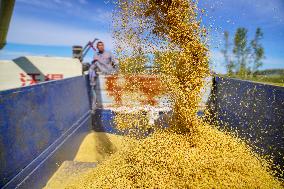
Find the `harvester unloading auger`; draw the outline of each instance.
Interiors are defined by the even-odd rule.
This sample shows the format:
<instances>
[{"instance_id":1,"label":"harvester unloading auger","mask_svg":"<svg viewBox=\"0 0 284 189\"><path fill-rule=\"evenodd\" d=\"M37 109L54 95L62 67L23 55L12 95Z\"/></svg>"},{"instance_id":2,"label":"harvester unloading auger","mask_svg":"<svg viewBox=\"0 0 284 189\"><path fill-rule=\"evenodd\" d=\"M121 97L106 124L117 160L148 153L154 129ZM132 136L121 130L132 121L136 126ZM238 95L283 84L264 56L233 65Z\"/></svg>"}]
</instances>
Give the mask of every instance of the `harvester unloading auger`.
<instances>
[{"instance_id":1,"label":"harvester unloading auger","mask_svg":"<svg viewBox=\"0 0 284 189\"><path fill-rule=\"evenodd\" d=\"M94 46L95 42L100 40L97 38L96 37L93 41L89 41L84 47L76 45L77 46L73 46L73 58L78 58L82 63L84 59L84 58L87 54L91 48L95 51L96 51L96 48Z\"/></svg>"},{"instance_id":2,"label":"harvester unloading auger","mask_svg":"<svg viewBox=\"0 0 284 189\"><path fill-rule=\"evenodd\" d=\"M94 46L95 42L99 41L99 39L98 38L94 38L94 40L90 41L83 47L78 45L74 45L72 48L73 59L74 58L75 58L79 59L83 66L83 72L88 70L90 65L88 64L84 64L84 59L85 57L88 53L90 49L94 49L92 50L96 51L96 48Z\"/></svg>"}]
</instances>

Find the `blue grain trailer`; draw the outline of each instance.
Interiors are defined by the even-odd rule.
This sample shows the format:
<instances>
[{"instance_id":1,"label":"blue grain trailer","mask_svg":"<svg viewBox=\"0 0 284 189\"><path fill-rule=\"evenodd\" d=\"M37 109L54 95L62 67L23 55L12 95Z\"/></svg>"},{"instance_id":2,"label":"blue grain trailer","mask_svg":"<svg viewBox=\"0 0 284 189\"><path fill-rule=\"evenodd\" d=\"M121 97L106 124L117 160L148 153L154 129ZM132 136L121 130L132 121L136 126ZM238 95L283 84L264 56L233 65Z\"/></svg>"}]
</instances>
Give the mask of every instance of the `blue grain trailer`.
<instances>
[{"instance_id":1,"label":"blue grain trailer","mask_svg":"<svg viewBox=\"0 0 284 189\"><path fill-rule=\"evenodd\" d=\"M74 167L78 170L88 167L95 167L96 163L73 162L74 157L84 137L93 130L102 131L108 133L116 133L113 124L113 117L116 113L109 108L100 108L93 117L90 110L91 104L90 90L87 77L81 76L55 81L51 81L35 85L0 92L0 188L43 188L54 173L61 166L63 162L69 162L70 172ZM283 170L284 133L283 129L284 121L284 88L238 80L214 77L213 88L209 104L210 109L215 115L216 120L223 123L224 128L238 131L240 136L258 147L258 153L273 155L275 162L281 165L281 169Z\"/></svg>"},{"instance_id":2,"label":"blue grain trailer","mask_svg":"<svg viewBox=\"0 0 284 189\"><path fill-rule=\"evenodd\" d=\"M72 78L47 82L35 85L0 92L0 188L24 188L31 189L43 188L58 169L64 162L67 167L66 172L73 172L95 167L97 163L83 162L74 162L74 158L84 138L93 130L108 133L120 134L114 127L113 119L115 112L109 108L99 108L93 117L90 110L91 104L90 90L87 77L82 76ZM219 123L224 129L236 131L238 135L250 143L258 153L272 156L275 163L280 166L276 170L284 170L284 88L233 79L214 77L213 86L208 106L215 121ZM4 47L15 0L0 1L0 31L0 49ZM169 110L158 110L158 116ZM110 142L105 137L103 142ZM150 99L149 103L153 103L154 99ZM98 91L104 91L101 87ZM106 102L112 103L105 98Z\"/></svg>"}]
</instances>

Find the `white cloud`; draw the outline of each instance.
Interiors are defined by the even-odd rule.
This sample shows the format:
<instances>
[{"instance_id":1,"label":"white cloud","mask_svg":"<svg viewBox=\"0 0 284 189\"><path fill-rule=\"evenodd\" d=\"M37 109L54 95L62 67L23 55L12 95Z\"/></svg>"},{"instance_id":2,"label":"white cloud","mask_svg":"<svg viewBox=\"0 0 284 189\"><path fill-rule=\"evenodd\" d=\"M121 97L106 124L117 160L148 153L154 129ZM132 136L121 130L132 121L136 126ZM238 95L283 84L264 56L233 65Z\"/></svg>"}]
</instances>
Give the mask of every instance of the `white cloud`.
<instances>
[{"instance_id":1,"label":"white cloud","mask_svg":"<svg viewBox=\"0 0 284 189\"><path fill-rule=\"evenodd\" d=\"M60 15L72 18L72 17L86 21L95 22L94 24L99 24L105 27L110 27L111 23L111 15L112 15L111 11L105 10L90 4L87 0L51 0L47 1L37 0L17 0L18 4L18 6L25 5L29 5L31 9L33 9L37 10L40 8L45 10L52 11L56 11L56 14L60 14ZM51 12L49 13L52 14Z\"/></svg>"},{"instance_id":2,"label":"white cloud","mask_svg":"<svg viewBox=\"0 0 284 189\"><path fill-rule=\"evenodd\" d=\"M68 45L68 46L73 45L84 45L90 40L96 37L104 41L108 48L112 48L112 38L110 32L104 32L98 31L94 29L82 29L68 25L64 25L46 21L40 20L34 18L22 17L15 17L12 21L9 31L8 38L8 42L26 44L51 45L59 45L63 46Z\"/></svg>"},{"instance_id":3,"label":"white cloud","mask_svg":"<svg viewBox=\"0 0 284 189\"><path fill-rule=\"evenodd\" d=\"M45 8L52 9L60 9L64 7L69 7L69 8L73 6L73 2L72 1L60 0L50 0L46 1L38 0L17 0L17 3L27 4L32 6ZM62 10L64 10L63 8Z\"/></svg>"},{"instance_id":4,"label":"white cloud","mask_svg":"<svg viewBox=\"0 0 284 189\"><path fill-rule=\"evenodd\" d=\"M212 12L217 12L224 13L217 18L214 19L226 19L227 22L233 23L238 22L240 18L249 20L259 24L260 25L266 24L270 24L271 26L276 25L283 24L284 18L284 1L282 0L236 0L201 0L201 4L207 9L209 13ZM228 18L227 13L229 16L232 11L239 16L235 18Z\"/></svg>"},{"instance_id":5,"label":"white cloud","mask_svg":"<svg viewBox=\"0 0 284 189\"><path fill-rule=\"evenodd\" d=\"M110 11L106 11L98 8L99 9L97 9L93 12L92 13L92 14L87 13L89 12L84 12L86 13L80 16L84 17L83 16L87 18L87 17L92 20L95 21L107 23L111 23L112 17L112 13Z\"/></svg>"},{"instance_id":6,"label":"white cloud","mask_svg":"<svg viewBox=\"0 0 284 189\"><path fill-rule=\"evenodd\" d=\"M84 4L88 4L87 0L79 0L79 3Z\"/></svg>"}]
</instances>

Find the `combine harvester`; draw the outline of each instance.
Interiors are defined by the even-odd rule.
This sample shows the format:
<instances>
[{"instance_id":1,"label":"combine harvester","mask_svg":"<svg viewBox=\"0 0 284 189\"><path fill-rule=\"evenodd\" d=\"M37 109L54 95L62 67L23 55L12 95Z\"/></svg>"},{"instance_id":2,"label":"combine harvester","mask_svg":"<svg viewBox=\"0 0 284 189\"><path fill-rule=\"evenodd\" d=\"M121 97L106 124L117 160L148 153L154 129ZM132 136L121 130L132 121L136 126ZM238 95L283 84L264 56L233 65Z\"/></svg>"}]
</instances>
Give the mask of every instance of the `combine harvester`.
<instances>
[{"instance_id":1,"label":"combine harvester","mask_svg":"<svg viewBox=\"0 0 284 189\"><path fill-rule=\"evenodd\" d=\"M44 81L35 85L21 86L22 83L18 83L18 89L14 85L0 91L0 188L26 188L30 189L44 188L63 188L68 180L85 171L96 166L98 161L102 160L115 149L119 147L121 139L125 133L121 133L115 128L114 119L116 114L130 106L135 108L128 108L130 114L134 111L144 111L148 116L150 124L155 124L164 115L170 112L169 105L165 94L159 88L160 82L155 76L143 75L127 78L113 75L109 76L99 76L97 88L99 106L95 114L91 114L91 98L88 77L81 74L83 70L80 60L82 53L81 48L75 47L73 51L75 58L65 59L66 63L73 62L76 72L65 76L59 80ZM226 130L237 130L240 136L253 144L258 152L265 155L273 155L275 163L279 165L278 170L283 170L284 136L284 88L233 79L214 77L209 100L205 97L203 103L207 104L215 120L220 122ZM132 92L132 96L141 96L134 101L129 100L122 92L125 85L137 81L144 86L137 91ZM34 67L41 71L39 78L52 73L48 73L49 65L44 68L39 68L40 64L33 62L40 62L38 59L48 64L55 60L54 58L46 58L26 57L30 60L29 65L38 65ZM150 96L146 91L152 91ZM4 85L2 80L0 86Z\"/></svg>"}]
</instances>

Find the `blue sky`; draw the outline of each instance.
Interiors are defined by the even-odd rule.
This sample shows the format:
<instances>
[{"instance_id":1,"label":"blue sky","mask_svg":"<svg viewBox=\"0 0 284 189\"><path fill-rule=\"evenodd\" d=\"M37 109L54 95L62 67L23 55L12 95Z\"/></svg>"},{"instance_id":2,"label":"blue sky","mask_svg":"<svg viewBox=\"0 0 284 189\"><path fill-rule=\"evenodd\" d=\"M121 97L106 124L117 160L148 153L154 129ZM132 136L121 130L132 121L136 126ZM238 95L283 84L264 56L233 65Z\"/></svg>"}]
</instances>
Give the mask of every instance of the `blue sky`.
<instances>
[{"instance_id":1,"label":"blue sky","mask_svg":"<svg viewBox=\"0 0 284 189\"><path fill-rule=\"evenodd\" d=\"M111 26L113 5L110 0L50 0L46 1L38 0L16 0L16 2L8 36L8 43L6 47L0 51L0 59L12 59L24 55L70 56L71 56L71 46L76 44L83 45L96 36L106 42L107 49L112 50ZM214 69L218 72L225 72L223 57L219 50L222 48L222 37L224 30L229 31L232 38L237 27L246 27L249 31L249 39L252 38L257 27L261 27L264 33L264 38L262 42L265 49L266 57L262 69L273 68L284 68L284 0L199 0L199 7L206 9L207 15L204 19L204 23L210 31L209 40L211 52L211 57L214 64Z\"/></svg>"}]
</instances>

